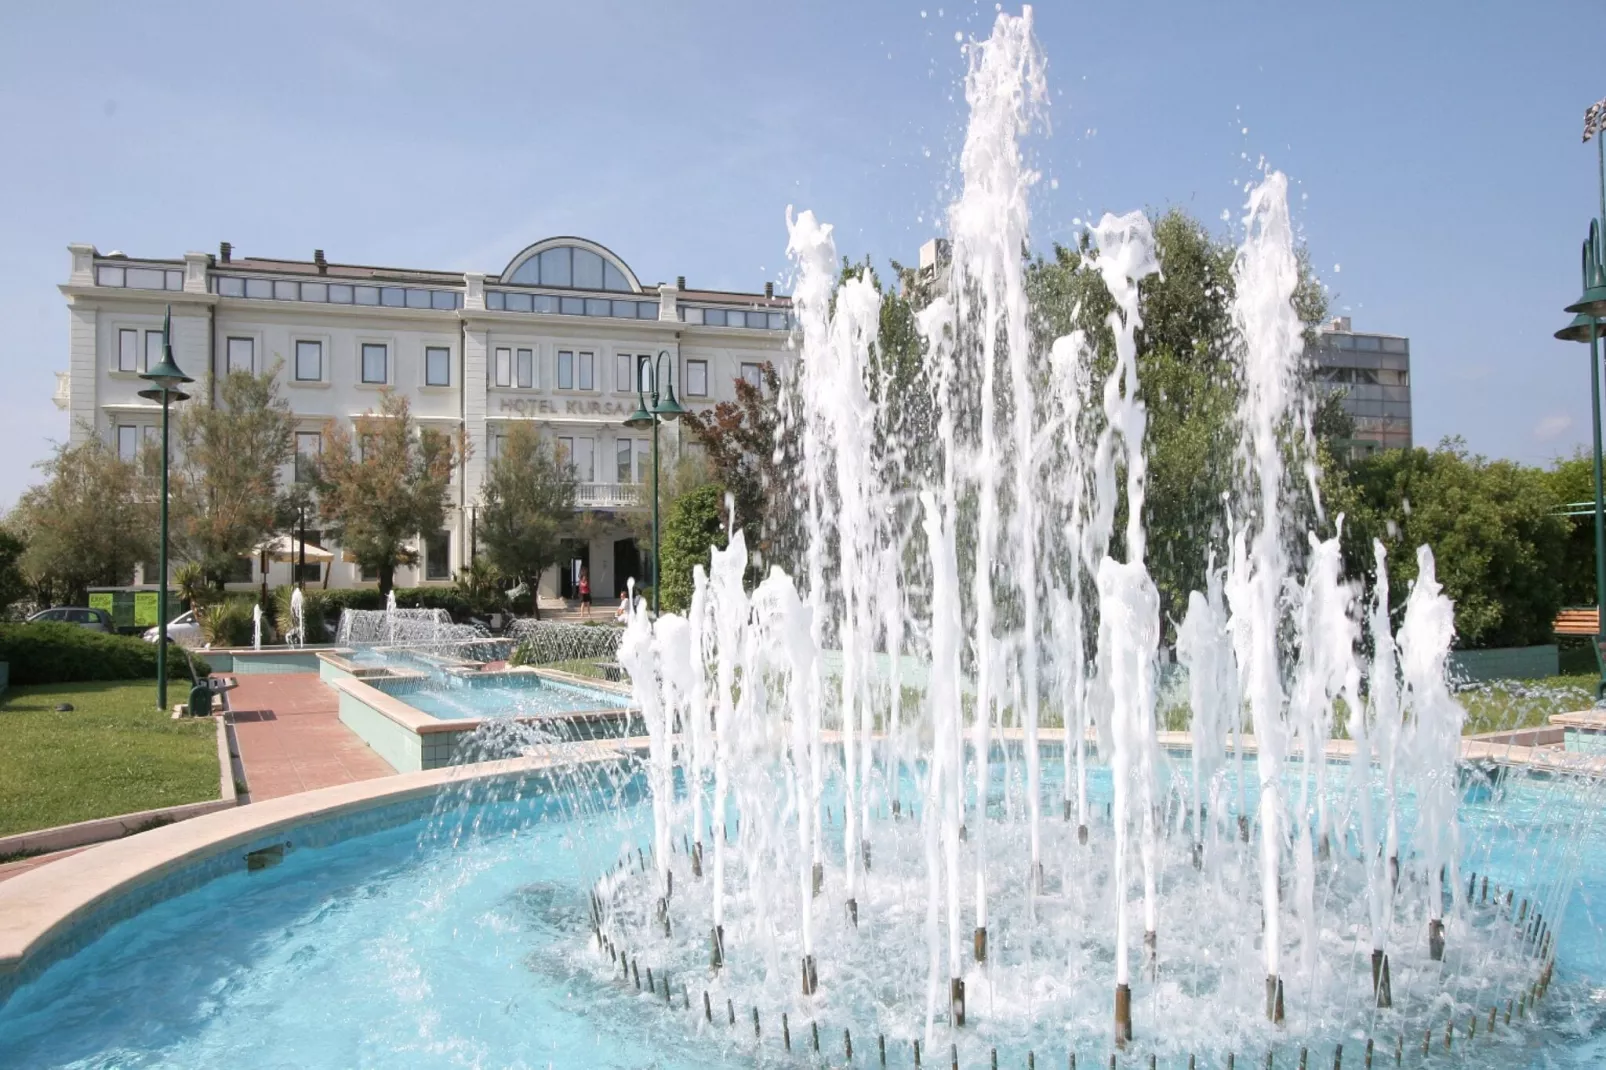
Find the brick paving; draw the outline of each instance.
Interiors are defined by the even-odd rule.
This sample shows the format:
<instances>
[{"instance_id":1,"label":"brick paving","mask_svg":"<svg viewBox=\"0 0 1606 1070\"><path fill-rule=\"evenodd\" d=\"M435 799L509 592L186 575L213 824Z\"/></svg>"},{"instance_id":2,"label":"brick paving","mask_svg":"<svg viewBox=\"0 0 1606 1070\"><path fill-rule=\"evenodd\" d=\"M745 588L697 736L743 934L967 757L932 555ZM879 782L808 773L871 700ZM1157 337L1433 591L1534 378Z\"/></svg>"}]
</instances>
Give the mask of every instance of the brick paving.
<instances>
[{"instance_id":1,"label":"brick paving","mask_svg":"<svg viewBox=\"0 0 1606 1070\"><path fill-rule=\"evenodd\" d=\"M395 770L354 732L338 720L338 695L314 674L247 674L238 676L239 685L227 695L239 753L253 801L393 774Z\"/></svg>"}]
</instances>

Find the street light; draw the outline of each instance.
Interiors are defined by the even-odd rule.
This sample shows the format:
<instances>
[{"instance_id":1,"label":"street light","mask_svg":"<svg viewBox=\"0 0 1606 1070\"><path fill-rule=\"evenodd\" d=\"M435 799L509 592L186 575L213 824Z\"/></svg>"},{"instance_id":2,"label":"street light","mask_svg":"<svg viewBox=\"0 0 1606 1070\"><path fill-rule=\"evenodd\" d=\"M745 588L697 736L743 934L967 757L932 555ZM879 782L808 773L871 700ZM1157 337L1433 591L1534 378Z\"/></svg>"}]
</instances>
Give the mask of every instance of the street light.
<instances>
[{"instance_id":1,"label":"street light","mask_svg":"<svg viewBox=\"0 0 1606 1070\"><path fill-rule=\"evenodd\" d=\"M193 381L174 362L171 343L171 305L166 310L162 332L162 360L154 367L141 374L140 378L155 384L152 388L139 391L140 397L159 402L162 407L161 479L157 657L158 689L158 709L167 710L167 675L166 671L168 608L169 459L170 423L170 405L191 397L178 388Z\"/></svg>"},{"instance_id":2,"label":"street light","mask_svg":"<svg viewBox=\"0 0 1606 1070\"><path fill-rule=\"evenodd\" d=\"M676 421L687 412L675 398L672 382L673 362L671 357L668 377L662 375L662 361L671 354L663 349L651 364L644 366L650 377L651 408L648 404L648 384L642 382L638 370L638 395L640 403L638 409L622 423L632 430L652 429L653 476L652 481L653 514L652 535L652 611L656 615L659 608L659 427L663 420ZM659 386L661 379L665 382L665 394L660 399Z\"/></svg>"},{"instance_id":3,"label":"street light","mask_svg":"<svg viewBox=\"0 0 1606 1070\"><path fill-rule=\"evenodd\" d=\"M1600 136L1606 128L1606 99L1586 110L1582 142L1597 139L1598 168L1601 215L1600 220L1592 220L1582 253L1583 295L1564 310L1576 314L1571 323L1553 334L1559 341L1588 342L1590 349L1592 411L1597 627L1594 642L1600 676L1596 689L1597 703L1606 695L1606 601L1606 498L1603 494L1601 404L1599 343L1602 332L1602 318L1606 318L1606 253L1602 246L1601 225L1606 225L1606 136Z\"/></svg>"}]
</instances>

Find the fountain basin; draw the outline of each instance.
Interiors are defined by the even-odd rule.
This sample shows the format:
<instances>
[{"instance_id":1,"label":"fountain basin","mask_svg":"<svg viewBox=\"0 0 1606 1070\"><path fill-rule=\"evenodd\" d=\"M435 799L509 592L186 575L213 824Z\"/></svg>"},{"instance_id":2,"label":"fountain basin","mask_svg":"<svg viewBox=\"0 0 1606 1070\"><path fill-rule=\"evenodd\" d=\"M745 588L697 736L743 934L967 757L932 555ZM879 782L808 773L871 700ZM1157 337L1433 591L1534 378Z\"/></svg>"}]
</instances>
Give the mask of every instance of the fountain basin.
<instances>
[{"instance_id":1,"label":"fountain basin","mask_svg":"<svg viewBox=\"0 0 1606 1070\"><path fill-rule=\"evenodd\" d=\"M890 1066L910 1066L919 1001L903 991L848 990L840 958L821 954L819 998L795 996L795 962L780 963L786 997L776 1002L755 989L731 991L737 1027L726 1021L725 994L705 969L673 968L669 1002L618 979L590 936L585 901L597 877L621 861L628 880L645 880L634 851L650 841L651 811L638 778L607 772L609 761L645 742L569 744L562 754L596 776L579 785L553 768L556 755L428 771L272 800L95 848L0 885L0 1043L11 1065L445 1066L449 1065L670 1066L788 1064L783 1057L779 1014L789 1012L793 1059L806 1059L811 1025L818 1021L826 1055L835 1063L850 1030L859 1061L876 1062L878 1033L886 1033ZM1558 953L1556 984L1537 1023L1470 1046L1457 1032L1456 1066L1589 1066L1603 1051L1588 980L1606 960L1606 941L1588 917L1587 902L1606 889L1606 857L1591 826ZM998 1047L1002 1065L1025 1065L1026 1043L1044 1065L1064 1065L1068 1049L1089 1065L1105 1065L1105 990L1090 991L1092 1029L1070 1014L1055 1050L1025 1029L1002 1031L1001 1016L1018 1026L1031 1012L996 1006L972 977L970 1026L952 1035L963 1066L987 1066L987 1048ZM1499 825L1522 832L1568 822L1539 778L1507 778L1508 800L1467 806L1469 831ZM1512 885L1526 869L1521 844L1492 847L1486 836L1462 863ZM1137 1046L1119 1065L1144 1065L1161 1023L1154 990L1134 984ZM1295 1065L1302 1042L1330 1062L1331 1041L1267 1031L1278 1065ZM644 940L627 947L641 971L666 964ZM875 924L890 906L866 901L862 924ZM876 855L878 870L895 862L887 832ZM1361 1038L1346 1038L1346 1062L1359 1062ZM704 1019L702 989L714 989L712 1023ZM762 1006L760 1037L751 1032L751 1006ZM751 955L731 934L727 955ZM939 1047L945 1067L950 1034L942 1027ZM1183 933L1161 934L1162 955ZM1101 814L1107 782L1093 792ZM923 960L923 944L904 952Z\"/></svg>"},{"instance_id":2,"label":"fountain basin","mask_svg":"<svg viewBox=\"0 0 1606 1070\"><path fill-rule=\"evenodd\" d=\"M628 734L631 717L629 693L623 686L577 678L556 671L517 668L501 672L466 672L441 675L392 670L363 677L347 675L324 679L338 694L339 717L400 773L475 762L485 757L486 727L500 721L528 726L561 741L619 738Z\"/></svg>"}]
</instances>

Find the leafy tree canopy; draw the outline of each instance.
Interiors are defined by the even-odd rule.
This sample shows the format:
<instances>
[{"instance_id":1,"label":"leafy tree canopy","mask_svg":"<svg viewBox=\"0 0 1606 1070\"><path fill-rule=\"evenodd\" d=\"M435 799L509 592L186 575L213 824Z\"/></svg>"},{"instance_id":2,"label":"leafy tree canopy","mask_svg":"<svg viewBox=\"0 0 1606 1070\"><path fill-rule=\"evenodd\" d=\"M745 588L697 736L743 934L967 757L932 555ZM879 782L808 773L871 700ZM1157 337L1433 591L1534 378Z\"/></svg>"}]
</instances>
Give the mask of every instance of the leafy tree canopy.
<instances>
[{"instance_id":1,"label":"leafy tree canopy","mask_svg":"<svg viewBox=\"0 0 1606 1070\"><path fill-rule=\"evenodd\" d=\"M527 424L516 424L504 440L499 456L491 461L482 487L476 535L487 559L502 576L519 580L535 590L542 572L560 559L565 529L573 523L576 482L571 463L556 444Z\"/></svg>"},{"instance_id":2,"label":"leafy tree canopy","mask_svg":"<svg viewBox=\"0 0 1606 1070\"><path fill-rule=\"evenodd\" d=\"M155 488L138 463L124 461L99 437L89 437L77 445L58 445L51 457L39 465L46 480L24 492L9 521L26 542L20 566L42 601L84 604L88 587L129 583L139 562L155 559L157 520Z\"/></svg>"},{"instance_id":3,"label":"leafy tree canopy","mask_svg":"<svg viewBox=\"0 0 1606 1070\"><path fill-rule=\"evenodd\" d=\"M258 376L242 370L231 371L222 381L220 401L215 405L193 402L180 408L172 476L173 540L178 556L200 565L206 575L221 587L235 560L249 553L275 531L280 471L293 453L294 420L287 401L278 394L278 364Z\"/></svg>"},{"instance_id":4,"label":"leafy tree canopy","mask_svg":"<svg viewBox=\"0 0 1606 1070\"><path fill-rule=\"evenodd\" d=\"M417 552L411 544L420 535L436 532L444 526L451 476L467 449L461 437L427 427L419 428L411 415L407 398L388 390L383 393L379 412L356 417L349 428L332 420L325 425L322 456L312 464L324 530L366 570L377 573L380 591L388 593L393 587L395 567L416 562Z\"/></svg>"}]
</instances>

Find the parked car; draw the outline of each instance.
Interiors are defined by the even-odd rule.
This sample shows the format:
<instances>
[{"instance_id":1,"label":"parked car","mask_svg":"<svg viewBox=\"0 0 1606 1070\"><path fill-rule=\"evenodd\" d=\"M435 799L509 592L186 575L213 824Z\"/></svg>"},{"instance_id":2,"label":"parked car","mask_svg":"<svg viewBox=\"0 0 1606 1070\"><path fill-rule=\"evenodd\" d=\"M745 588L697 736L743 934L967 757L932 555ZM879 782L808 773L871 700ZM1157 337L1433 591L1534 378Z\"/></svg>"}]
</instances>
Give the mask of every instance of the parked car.
<instances>
[{"instance_id":1,"label":"parked car","mask_svg":"<svg viewBox=\"0 0 1606 1070\"><path fill-rule=\"evenodd\" d=\"M204 644L200 625L193 610L187 611L170 621L167 628L168 637L171 642L187 647L196 648ZM151 643L157 643L159 636L159 629L155 625L143 633L144 640Z\"/></svg>"},{"instance_id":2,"label":"parked car","mask_svg":"<svg viewBox=\"0 0 1606 1070\"><path fill-rule=\"evenodd\" d=\"M97 631L108 633L115 633L111 614L103 609L84 607L54 607L36 613L26 619L28 623L51 622L76 624Z\"/></svg>"}]
</instances>

